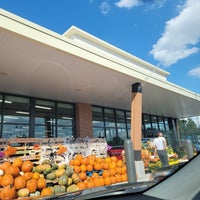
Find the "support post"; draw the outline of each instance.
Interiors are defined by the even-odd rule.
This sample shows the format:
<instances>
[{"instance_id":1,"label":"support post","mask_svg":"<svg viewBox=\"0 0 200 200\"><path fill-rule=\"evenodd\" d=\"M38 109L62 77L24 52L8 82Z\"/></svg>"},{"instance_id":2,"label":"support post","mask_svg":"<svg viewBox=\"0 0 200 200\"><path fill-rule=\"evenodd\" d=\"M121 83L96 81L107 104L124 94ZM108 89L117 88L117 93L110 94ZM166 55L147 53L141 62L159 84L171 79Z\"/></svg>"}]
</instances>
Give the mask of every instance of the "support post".
<instances>
[{"instance_id":1,"label":"support post","mask_svg":"<svg viewBox=\"0 0 200 200\"><path fill-rule=\"evenodd\" d=\"M135 162L133 150L133 145L131 141L131 140L128 139L124 141L124 146L125 154L126 164L128 179L128 183L138 182L137 181L136 175Z\"/></svg>"},{"instance_id":2,"label":"support post","mask_svg":"<svg viewBox=\"0 0 200 200\"><path fill-rule=\"evenodd\" d=\"M132 84L132 93L131 112L131 138L133 145L135 160L137 161L141 160L141 152L142 146L141 142L142 136L142 87L141 83L134 83L136 84Z\"/></svg>"}]
</instances>

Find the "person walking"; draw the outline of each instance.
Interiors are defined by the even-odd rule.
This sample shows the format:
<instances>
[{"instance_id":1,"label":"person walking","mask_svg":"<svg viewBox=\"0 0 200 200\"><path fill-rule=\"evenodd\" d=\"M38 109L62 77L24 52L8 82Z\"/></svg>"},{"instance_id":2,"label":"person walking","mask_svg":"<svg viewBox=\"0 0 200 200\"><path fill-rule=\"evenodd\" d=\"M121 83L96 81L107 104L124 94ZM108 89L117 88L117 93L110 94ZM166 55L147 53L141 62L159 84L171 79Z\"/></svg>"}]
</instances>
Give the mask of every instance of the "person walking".
<instances>
[{"instance_id":1,"label":"person walking","mask_svg":"<svg viewBox=\"0 0 200 200\"><path fill-rule=\"evenodd\" d=\"M154 147L157 152L157 154L161 162L162 166L162 167L170 165L169 164L167 152L167 143L165 138L163 137L161 132L158 132L158 137L154 139L153 143Z\"/></svg>"}]
</instances>

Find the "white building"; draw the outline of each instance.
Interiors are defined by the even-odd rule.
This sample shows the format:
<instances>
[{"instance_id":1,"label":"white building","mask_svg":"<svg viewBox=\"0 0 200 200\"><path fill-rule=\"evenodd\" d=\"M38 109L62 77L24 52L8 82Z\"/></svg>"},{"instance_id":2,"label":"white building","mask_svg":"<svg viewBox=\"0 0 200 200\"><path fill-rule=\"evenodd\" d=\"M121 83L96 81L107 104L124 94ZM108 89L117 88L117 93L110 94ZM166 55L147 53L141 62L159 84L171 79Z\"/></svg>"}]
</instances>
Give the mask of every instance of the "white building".
<instances>
[{"instance_id":1,"label":"white building","mask_svg":"<svg viewBox=\"0 0 200 200\"><path fill-rule=\"evenodd\" d=\"M157 130L161 130L166 134L172 135L178 138L177 127L177 119L180 118L200 115L200 95L172 83L167 80L169 73L146 62L77 28L73 26L62 35L56 33L4 10L0 9L0 38L1 42L0 51L0 126L0 137L61 137L65 136L86 137L84 136L95 137L101 136L107 138L108 143L112 145L121 145L123 140L130 137L131 119L132 85L136 83L140 83L142 87L142 124L139 124L142 130L143 137L153 137Z\"/></svg>"}]
</instances>

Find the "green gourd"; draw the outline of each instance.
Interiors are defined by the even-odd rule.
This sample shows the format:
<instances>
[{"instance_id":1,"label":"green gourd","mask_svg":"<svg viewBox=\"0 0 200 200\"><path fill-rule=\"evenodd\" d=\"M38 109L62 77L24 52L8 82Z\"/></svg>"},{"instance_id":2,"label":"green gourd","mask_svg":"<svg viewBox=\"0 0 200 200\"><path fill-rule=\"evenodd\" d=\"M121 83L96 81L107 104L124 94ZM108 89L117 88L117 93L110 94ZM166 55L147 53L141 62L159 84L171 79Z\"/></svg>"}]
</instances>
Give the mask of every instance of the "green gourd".
<instances>
[{"instance_id":1,"label":"green gourd","mask_svg":"<svg viewBox=\"0 0 200 200\"><path fill-rule=\"evenodd\" d=\"M48 180L55 180L56 178L56 174L53 172L52 172L48 174L47 173L46 178Z\"/></svg>"},{"instance_id":2,"label":"green gourd","mask_svg":"<svg viewBox=\"0 0 200 200\"><path fill-rule=\"evenodd\" d=\"M79 187L75 184L73 184L67 187L67 191L68 193L78 191L79 189Z\"/></svg>"},{"instance_id":3,"label":"green gourd","mask_svg":"<svg viewBox=\"0 0 200 200\"><path fill-rule=\"evenodd\" d=\"M63 185L54 185L54 194L56 194L65 193L66 191L66 187Z\"/></svg>"},{"instance_id":4,"label":"green gourd","mask_svg":"<svg viewBox=\"0 0 200 200\"><path fill-rule=\"evenodd\" d=\"M64 174L60 176L58 180L58 184L61 185L67 185L68 181L68 176L65 174Z\"/></svg>"}]
</instances>

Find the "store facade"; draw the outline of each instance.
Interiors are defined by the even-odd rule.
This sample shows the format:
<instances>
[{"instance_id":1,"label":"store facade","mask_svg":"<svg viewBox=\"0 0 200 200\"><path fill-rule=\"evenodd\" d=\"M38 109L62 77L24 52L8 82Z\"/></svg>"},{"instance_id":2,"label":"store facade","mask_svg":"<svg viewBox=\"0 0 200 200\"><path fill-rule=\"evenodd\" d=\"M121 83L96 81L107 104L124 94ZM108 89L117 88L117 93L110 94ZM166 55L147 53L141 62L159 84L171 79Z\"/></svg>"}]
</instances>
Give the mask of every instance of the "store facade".
<instances>
[{"instance_id":1,"label":"store facade","mask_svg":"<svg viewBox=\"0 0 200 200\"><path fill-rule=\"evenodd\" d=\"M171 83L167 79L169 73L103 41L73 26L62 35L58 34L6 11L1 9L0 12L0 33L2 44L0 48L0 108L1 122L0 137L4 138L15 137L68 137L105 137L110 145L119 146L123 144L124 139L131 137L131 120L132 84L141 83L142 87L142 122L140 126L142 131L142 138L153 138L159 129L165 134L178 138L178 134L177 119L184 117L196 116L200 115L200 95Z\"/></svg>"}]
</instances>

